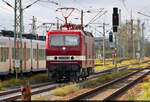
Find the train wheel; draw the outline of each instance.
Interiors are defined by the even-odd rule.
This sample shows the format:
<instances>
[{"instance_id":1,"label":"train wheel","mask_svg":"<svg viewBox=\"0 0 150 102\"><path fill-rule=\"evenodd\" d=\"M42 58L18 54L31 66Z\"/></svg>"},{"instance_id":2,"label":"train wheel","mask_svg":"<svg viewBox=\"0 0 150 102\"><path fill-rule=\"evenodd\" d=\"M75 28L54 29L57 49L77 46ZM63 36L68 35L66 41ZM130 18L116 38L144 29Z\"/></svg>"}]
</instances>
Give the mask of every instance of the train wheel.
<instances>
[{"instance_id":1,"label":"train wheel","mask_svg":"<svg viewBox=\"0 0 150 102\"><path fill-rule=\"evenodd\" d=\"M76 72L75 75L74 79L75 77L75 82L79 82L80 76L79 72Z\"/></svg>"},{"instance_id":2,"label":"train wheel","mask_svg":"<svg viewBox=\"0 0 150 102\"><path fill-rule=\"evenodd\" d=\"M77 76L76 82L78 83L80 80L79 76L78 78Z\"/></svg>"},{"instance_id":3,"label":"train wheel","mask_svg":"<svg viewBox=\"0 0 150 102\"><path fill-rule=\"evenodd\" d=\"M94 72L94 68L92 68L92 75Z\"/></svg>"},{"instance_id":4,"label":"train wheel","mask_svg":"<svg viewBox=\"0 0 150 102\"><path fill-rule=\"evenodd\" d=\"M88 79L87 78L87 76L84 76L84 80Z\"/></svg>"},{"instance_id":5,"label":"train wheel","mask_svg":"<svg viewBox=\"0 0 150 102\"><path fill-rule=\"evenodd\" d=\"M82 80L86 80L86 76L84 76L83 75Z\"/></svg>"},{"instance_id":6,"label":"train wheel","mask_svg":"<svg viewBox=\"0 0 150 102\"><path fill-rule=\"evenodd\" d=\"M82 80L86 80L85 76L86 78L86 76L84 72L82 74L82 78L81 76Z\"/></svg>"},{"instance_id":7,"label":"train wheel","mask_svg":"<svg viewBox=\"0 0 150 102\"><path fill-rule=\"evenodd\" d=\"M61 79L57 78L56 81L56 83L60 83L61 81Z\"/></svg>"}]
</instances>

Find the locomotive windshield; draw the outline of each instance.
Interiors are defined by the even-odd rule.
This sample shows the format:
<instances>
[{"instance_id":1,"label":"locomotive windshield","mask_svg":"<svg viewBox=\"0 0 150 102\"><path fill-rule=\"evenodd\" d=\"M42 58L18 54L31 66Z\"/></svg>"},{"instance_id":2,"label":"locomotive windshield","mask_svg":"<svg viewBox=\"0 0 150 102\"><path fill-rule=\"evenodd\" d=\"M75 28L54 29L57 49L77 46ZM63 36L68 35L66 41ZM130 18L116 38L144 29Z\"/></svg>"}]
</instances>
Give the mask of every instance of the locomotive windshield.
<instances>
[{"instance_id":1,"label":"locomotive windshield","mask_svg":"<svg viewBox=\"0 0 150 102\"><path fill-rule=\"evenodd\" d=\"M50 45L53 46L77 46L79 41L79 36L77 35L50 35Z\"/></svg>"}]
</instances>

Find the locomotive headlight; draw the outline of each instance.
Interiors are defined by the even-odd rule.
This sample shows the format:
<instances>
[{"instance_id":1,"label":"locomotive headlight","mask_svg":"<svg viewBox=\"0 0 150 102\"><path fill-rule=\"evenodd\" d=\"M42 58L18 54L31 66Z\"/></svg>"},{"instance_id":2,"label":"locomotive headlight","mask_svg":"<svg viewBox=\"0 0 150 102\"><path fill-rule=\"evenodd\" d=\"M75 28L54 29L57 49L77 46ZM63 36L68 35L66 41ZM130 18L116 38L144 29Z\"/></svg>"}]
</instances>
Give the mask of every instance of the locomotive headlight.
<instances>
[{"instance_id":1,"label":"locomotive headlight","mask_svg":"<svg viewBox=\"0 0 150 102\"><path fill-rule=\"evenodd\" d=\"M74 56L71 56L72 61L74 58Z\"/></svg>"},{"instance_id":2,"label":"locomotive headlight","mask_svg":"<svg viewBox=\"0 0 150 102\"><path fill-rule=\"evenodd\" d=\"M54 59L57 60L57 56L55 56Z\"/></svg>"}]
</instances>

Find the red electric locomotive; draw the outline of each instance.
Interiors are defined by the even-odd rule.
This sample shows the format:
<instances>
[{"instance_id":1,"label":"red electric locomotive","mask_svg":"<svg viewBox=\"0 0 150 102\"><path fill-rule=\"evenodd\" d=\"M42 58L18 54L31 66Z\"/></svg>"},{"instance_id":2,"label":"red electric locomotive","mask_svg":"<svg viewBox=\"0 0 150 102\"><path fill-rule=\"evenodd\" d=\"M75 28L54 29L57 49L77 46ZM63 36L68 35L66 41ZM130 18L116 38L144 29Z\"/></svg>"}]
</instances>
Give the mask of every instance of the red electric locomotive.
<instances>
[{"instance_id":1,"label":"red electric locomotive","mask_svg":"<svg viewBox=\"0 0 150 102\"><path fill-rule=\"evenodd\" d=\"M58 80L67 79L73 81L77 81L81 78L84 79L88 76L93 72L94 62L94 38L92 34L83 30L82 31L82 26L72 25L74 24L67 24L67 23L61 27L66 27L69 29L67 30L53 30L48 32L46 36L46 66L48 73L53 79Z\"/></svg>"},{"instance_id":2,"label":"red electric locomotive","mask_svg":"<svg viewBox=\"0 0 150 102\"><path fill-rule=\"evenodd\" d=\"M77 80L75 81L79 80L80 77L84 79L85 78L90 75L93 71L94 63L94 39L91 33L82 31L83 30L64 30L56 31L55 30L47 33L46 40L46 57L47 55L46 61L46 65L49 75L50 75L57 80L64 79Z\"/></svg>"}]
</instances>

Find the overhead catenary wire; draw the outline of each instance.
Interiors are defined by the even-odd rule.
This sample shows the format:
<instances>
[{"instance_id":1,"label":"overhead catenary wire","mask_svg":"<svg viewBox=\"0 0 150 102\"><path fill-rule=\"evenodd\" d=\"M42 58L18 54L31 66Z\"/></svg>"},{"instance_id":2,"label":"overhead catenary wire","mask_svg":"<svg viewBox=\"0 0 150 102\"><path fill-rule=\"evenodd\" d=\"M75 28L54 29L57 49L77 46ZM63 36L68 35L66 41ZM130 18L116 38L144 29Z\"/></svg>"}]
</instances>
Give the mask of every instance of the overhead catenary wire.
<instances>
[{"instance_id":1,"label":"overhead catenary wire","mask_svg":"<svg viewBox=\"0 0 150 102\"><path fill-rule=\"evenodd\" d=\"M24 8L22 9L24 10L30 7L39 1L41 0L37 0L35 1Z\"/></svg>"},{"instance_id":2,"label":"overhead catenary wire","mask_svg":"<svg viewBox=\"0 0 150 102\"><path fill-rule=\"evenodd\" d=\"M51 3L61 7L65 7L59 3L55 1L49 0L39 0L40 2Z\"/></svg>"},{"instance_id":3,"label":"overhead catenary wire","mask_svg":"<svg viewBox=\"0 0 150 102\"><path fill-rule=\"evenodd\" d=\"M137 12L137 13L142 15L146 17L150 17L150 15L145 14L141 12Z\"/></svg>"},{"instance_id":4,"label":"overhead catenary wire","mask_svg":"<svg viewBox=\"0 0 150 102\"><path fill-rule=\"evenodd\" d=\"M86 24L87 26L99 15L104 9L103 7L93 18L89 21L90 22Z\"/></svg>"},{"instance_id":5,"label":"overhead catenary wire","mask_svg":"<svg viewBox=\"0 0 150 102\"><path fill-rule=\"evenodd\" d=\"M5 4L14 9L14 7L9 3L4 0L2 0Z\"/></svg>"},{"instance_id":6,"label":"overhead catenary wire","mask_svg":"<svg viewBox=\"0 0 150 102\"><path fill-rule=\"evenodd\" d=\"M99 16L94 20L92 20L94 21L88 24L90 24L94 22L102 16L108 12L106 10L104 13Z\"/></svg>"},{"instance_id":7,"label":"overhead catenary wire","mask_svg":"<svg viewBox=\"0 0 150 102\"><path fill-rule=\"evenodd\" d=\"M128 11L125 1L127 0L118 0L121 1L123 6L128 13L129 14L130 14L129 9Z\"/></svg>"}]
</instances>

